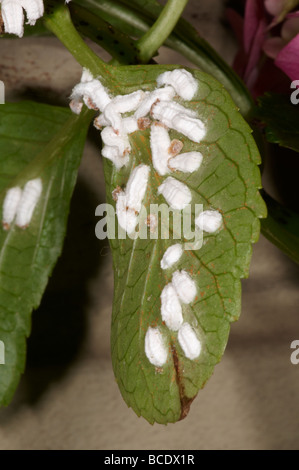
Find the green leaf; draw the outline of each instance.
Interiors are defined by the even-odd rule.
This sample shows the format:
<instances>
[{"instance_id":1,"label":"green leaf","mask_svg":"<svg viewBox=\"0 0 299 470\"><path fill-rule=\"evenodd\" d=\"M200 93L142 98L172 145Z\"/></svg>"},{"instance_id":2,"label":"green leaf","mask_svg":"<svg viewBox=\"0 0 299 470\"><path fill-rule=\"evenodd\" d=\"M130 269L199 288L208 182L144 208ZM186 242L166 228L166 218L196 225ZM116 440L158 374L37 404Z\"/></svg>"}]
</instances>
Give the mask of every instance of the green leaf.
<instances>
[{"instance_id":1,"label":"green leaf","mask_svg":"<svg viewBox=\"0 0 299 470\"><path fill-rule=\"evenodd\" d=\"M217 53L198 33L189 22L181 18L177 24L173 32L165 42L165 45L175 50L181 54L202 70L218 79L226 88L239 108L242 114L246 119L250 119L254 103L247 88L241 79ZM75 0L74 2L86 7L91 12L99 16L123 32L134 37L140 37L147 31L157 18L164 7L154 0L133 0L135 1L125 0L120 1L114 0Z\"/></svg>"},{"instance_id":2,"label":"green leaf","mask_svg":"<svg viewBox=\"0 0 299 470\"><path fill-rule=\"evenodd\" d=\"M203 162L200 168L192 173L172 172L172 176L187 185L192 195L192 204L203 204L203 210L214 208L222 214L224 226L215 233L204 233L203 244L199 250L186 250L174 268L162 270L160 265L161 259L167 248L174 243L183 243L185 238L151 240L148 228L147 239L110 239L113 256L115 280L111 340L113 368L121 392L127 404L151 423L155 422L162 423L174 422L186 416L192 401L211 375L215 366L223 354L227 341L231 322L237 320L240 313L241 291L240 278L247 277L252 249L250 245L258 239L260 227L259 217L265 217L266 209L258 191L261 184L258 166L260 158L250 130L222 85L210 76L198 71L191 71L199 83L198 91L191 102L174 97L182 106L196 110L198 117L205 122L207 129L206 137L198 144L192 142L182 134L170 129L170 137L179 139L184 143L183 152L198 151L203 154ZM161 291L171 280L175 270L186 270L196 283L197 295L195 301L183 307L184 321L190 323L201 340L202 352L196 360L188 359L178 341L178 331L170 331L161 318ZM152 164L149 137L151 132L147 129L130 134L131 151L129 164L117 171L109 160L104 159L104 165L108 202L116 206L111 194L118 186L124 188L133 169L140 164L150 165L150 178L143 203L149 215L149 205L166 203L165 198L156 191L165 178L156 172ZM156 77L173 66L137 66L112 69L110 78L115 80L114 94L126 94L138 89L153 90L156 86ZM167 362L160 368L150 363L145 353L145 336L149 327L157 327L163 336L168 351Z\"/></svg>"},{"instance_id":3,"label":"green leaf","mask_svg":"<svg viewBox=\"0 0 299 470\"><path fill-rule=\"evenodd\" d=\"M267 218L263 219L261 228L263 235L267 238L287 255L291 259L299 265L299 215L290 209L283 206L276 201L263 190L263 197L267 205L268 213Z\"/></svg>"},{"instance_id":4,"label":"green leaf","mask_svg":"<svg viewBox=\"0 0 299 470\"><path fill-rule=\"evenodd\" d=\"M272 143L278 143L281 147L286 147L299 152L299 131L298 127L299 111L298 105L292 104L289 96L268 93L258 99L258 106L256 116L258 118L265 124L265 131L267 140Z\"/></svg>"},{"instance_id":5,"label":"green leaf","mask_svg":"<svg viewBox=\"0 0 299 470\"><path fill-rule=\"evenodd\" d=\"M12 223L9 229L0 228L0 338L5 347L5 364L0 365L0 404L7 405L12 397L24 368L26 349L26 339L30 332L30 316L33 309L38 307L49 277L61 251L65 233L70 201L85 140L86 133L90 118L90 112L83 111L80 117L75 116L67 109L29 102L0 105L0 158L1 164L0 187L1 208L8 189L14 187L23 188L27 181L37 178L42 180L42 192L28 227L23 229ZM3 221L3 210L1 211Z\"/></svg>"}]
</instances>

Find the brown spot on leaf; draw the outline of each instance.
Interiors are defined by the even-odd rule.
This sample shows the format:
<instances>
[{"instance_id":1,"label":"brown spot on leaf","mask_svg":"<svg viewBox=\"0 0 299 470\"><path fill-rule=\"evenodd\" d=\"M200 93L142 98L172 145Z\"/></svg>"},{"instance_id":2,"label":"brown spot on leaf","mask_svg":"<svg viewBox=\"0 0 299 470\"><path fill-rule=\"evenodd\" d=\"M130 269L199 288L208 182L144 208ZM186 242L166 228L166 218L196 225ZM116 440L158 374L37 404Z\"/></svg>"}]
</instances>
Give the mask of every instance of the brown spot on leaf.
<instances>
[{"instance_id":1,"label":"brown spot on leaf","mask_svg":"<svg viewBox=\"0 0 299 470\"><path fill-rule=\"evenodd\" d=\"M172 349L171 347L172 352L174 367L176 374L176 381L178 386L180 398L181 408L181 412L179 420L181 420L185 418L188 414L192 403L196 396L196 394L194 397L190 398L185 396L185 390L184 385L182 381L181 369L177 353L174 344L172 344Z\"/></svg>"}]
</instances>

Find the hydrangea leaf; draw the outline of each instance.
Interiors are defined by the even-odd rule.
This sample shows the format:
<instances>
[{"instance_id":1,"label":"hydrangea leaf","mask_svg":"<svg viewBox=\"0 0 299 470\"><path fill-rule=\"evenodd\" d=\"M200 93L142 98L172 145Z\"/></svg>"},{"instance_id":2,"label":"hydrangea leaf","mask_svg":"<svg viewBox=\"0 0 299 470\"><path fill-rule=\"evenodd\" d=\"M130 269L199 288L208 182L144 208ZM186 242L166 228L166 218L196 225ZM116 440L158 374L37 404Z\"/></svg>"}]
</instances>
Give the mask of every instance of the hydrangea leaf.
<instances>
[{"instance_id":1,"label":"hydrangea leaf","mask_svg":"<svg viewBox=\"0 0 299 470\"><path fill-rule=\"evenodd\" d=\"M228 94L220 83L205 73L189 70L198 81L198 90L192 101L185 101L177 96L173 99L183 106L196 111L197 115L206 125L206 135L200 143L191 142L186 136L170 129L170 138L182 140L184 152L199 151L203 156L201 167L193 173L173 172L171 176L187 185L192 195L192 204L203 204L203 210L212 208L220 212L223 219L223 226L216 233L203 233L203 244L200 249L185 251L174 268L162 270L160 265L161 259L167 248L174 243L173 239L150 239L149 228L147 238L110 239L113 256L115 281L111 338L112 361L116 379L123 397L128 405L150 422L166 423L175 422L186 416L192 401L211 375L215 366L223 355L227 342L231 322L237 320L240 314L241 294L241 278L247 277L252 249L252 243L257 241L260 229L259 217L265 217L266 209L258 190L261 185L259 169L260 157L249 127L243 119ZM192 360L187 358L178 340L178 333L167 328L161 317L161 291L171 281L173 270L184 270L196 281L197 293L194 302L183 306L184 320L197 330L203 348L198 358ZM129 164L117 170L111 162L104 158L104 165L108 202L115 206L115 188L120 187L125 188L132 169L143 163L150 166L150 175L143 203L149 214L149 204L164 204L166 199L156 190L166 177L158 174L152 164L150 141L150 129L136 131L129 135L131 149ZM157 87L157 77L166 70L171 70L176 66L134 66L111 69L110 79L114 81L113 94L127 94L139 89L150 91ZM149 327L158 328L167 347L167 360L162 367L155 367L149 360L145 352L145 337ZM183 238L175 243L184 243Z\"/></svg>"},{"instance_id":2,"label":"hydrangea leaf","mask_svg":"<svg viewBox=\"0 0 299 470\"><path fill-rule=\"evenodd\" d=\"M50 274L61 252L65 233L70 201L75 183L89 122L91 117L90 111L83 111L80 117L75 116L67 109L29 102L5 104L0 106L0 152L1 170L0 181L1 215L3 221L3 202L9 188L16 187L23 189L27 181L38 178L42 180L42 192L28 227L23 229L17 226L14 221L10 224L10 228L1 226L0 231L0 340L5 352L4 364L0 363L0 405L6 405L10 402L24 368L26 352L26 339L30 332L32 310L38 307Z\"/></svg>"}]
</instances>

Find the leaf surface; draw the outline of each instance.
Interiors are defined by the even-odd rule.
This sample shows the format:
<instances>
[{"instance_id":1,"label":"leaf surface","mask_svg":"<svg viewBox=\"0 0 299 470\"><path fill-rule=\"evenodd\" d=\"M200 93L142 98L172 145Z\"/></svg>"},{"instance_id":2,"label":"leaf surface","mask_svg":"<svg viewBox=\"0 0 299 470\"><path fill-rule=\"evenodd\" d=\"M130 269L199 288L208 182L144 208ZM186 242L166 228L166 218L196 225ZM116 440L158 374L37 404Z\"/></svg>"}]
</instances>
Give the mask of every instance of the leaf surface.
<instances>
[{"instance_id":1,"label":"leaf surface","mask_svg":"<svg viewBox=\"0 0 299 470\"><path fill-rule=\"evenodd\" d=\"M199 84L198 90L191 102L174 97L182 106L195 110L198 117L205 123L207 130L206 136L199 144L192 142L185 136L173 130L169 131L171 139L179 139L184 143L183 152L198 151L204 156L201 167L193 173L172 172L171 176L187 185L192 195L192 204L203 204L203 210L213 209L222 213L223 226L216 233L203 233L203 244L199 250L185 250L182 256L174 266L165 270L161 269L160 262L167 248L174 243L184 243L186 239L150 239L149 228L147 239L110 239L114 263L115 284L113 308L111 343L114 372L121 392L127 404L151 423L155 422L162 423L174 422L186 416L192 401L211 375L215 366L223 354L227 341L231 322L237 320L240 314L241 292L240 278L247 277L253 242L257 241L260 228L259 218L265 216L265 206L258 191L261 184L258 166L260 158L249 127L242 118L227 92L215 79L199 71L192 71ZM202 349L198 358L192 360L187 358L178 340L178 333L169 329L161 317L161 291L171 280L175 270L185 270L196 283L197 293L194 301L182 306L184 321L190 324L200 339ZM141 164L150 165L150 176L143 203L149 213L150 204L164 204L166 199L156 190L166 177L158 174L152 164L149 138L150 130L137 131L129 135L132 150L129 163L118 171L109 160L104 159L104 163L108 202L116 206L111 194L118 186L125 188L130 174L134 168ZM152 90L156 87L156 77L173 66L138 66L133 67L121 67L111 73L115 86L114 94L126 94L139 89ZM168 351L166 363L160 368L151 364L145 352L145 337L149 327L158 328Z\"/></svg>"},{"instance_id":2,"label":"leaf surface","mask_svg":"<svg viewBox=\"0 0 299 470\"><path fill-rule=\"evenodd\" d=\"M267 140L272 143L278 143L280 146L289 148L295 151L299 152L299 131L298 127L299 117L299 109L298 105L292 104L289 96L275 94L273 93L268 93L259 98L259 106L257 110L257 116L266 126L265 128ZM298 95L297 91L292 92Z\"/></svg>"},{"instance_id":3,"label":"leaf surface","mask_svg":"<svg viewBox=\"0 0 299 470\"><path fill-rule=\"evenodd\" d=\"M0 340L5 344L5 364L0 365L0 404L7 405L11 399L24 368L26 352L26 339L30 332L32 310L38 307L50 274L61 252L65 233L70 200L75 183L91 112L84 111L80 117L75 116L67 109L29 102L0 105L0 158L1 162L0 185L0 200L2 219L3 221L3 203L8 189L14 187L23 188L29 180L40 178L42 182L42 192L28 227L23 229L12 222L9 229L0 228Z\"/></svg>"}]
</instances>

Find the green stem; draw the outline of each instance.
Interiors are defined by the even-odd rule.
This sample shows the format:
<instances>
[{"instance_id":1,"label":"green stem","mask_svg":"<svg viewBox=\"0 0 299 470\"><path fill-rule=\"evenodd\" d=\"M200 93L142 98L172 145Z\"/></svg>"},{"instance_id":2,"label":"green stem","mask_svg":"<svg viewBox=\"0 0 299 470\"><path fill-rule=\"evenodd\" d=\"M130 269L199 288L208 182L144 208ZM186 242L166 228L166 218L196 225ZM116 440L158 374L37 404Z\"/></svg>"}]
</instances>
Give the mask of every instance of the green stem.
<instances>
[{"instance_id":1,"label":"green stem","mask_svg":"<svg viewBox=\"0 0 299 470\"><path fill-rule=\"evenodd\" d=\"M161 46L171 33L180 17L188 1L189 0L168 0L168 1L158 18L152 26L141 39L137 41L137 47L139 51L139 59L141 63L147 63L154 55L159 48Z\"/></svg>"},{"instance_id":2,"label":"green stem","mask_svg":"<svg viewBox=\"0 0 299 470\"><path fill-rule=\"evenodd\" d=\"M101 75L103 84L107 86L110 82L109 77L109 66L98 57L85 43L82 38L73 25L68 8L64 5L55 5L54 9L49 13L44 16L44 22L46 26L65 46L71 53L81 66L87 68L91 72L93 76L97 76Z\"/></svg>"},{"instance_id":3,"label":"green stem","mask_svg":"<svg viewBox=\"0 0 299 470\"><path fill-rule=\"evenodd\" d=\"M203 38L200 37L193 27L186 21L180 18L172 33L165 42L165 45L177 51L187 58L202 70L212 75L220 81L231 95L243 116L250 122L254 109L254 102L248 90L243 82L240 78L232 69ZM131 7L128 7L129 1L125 1L125 4L117 2L116 0L73 0L74 2L83 5L96 15L102 18L128 35L135 37L140 37L145 33L145 37L150 28L149 24L153 22L161 13L158 3L150 12L144 9L134 9L135 2L130 2Z\"/></svg>"}]
</instances>

